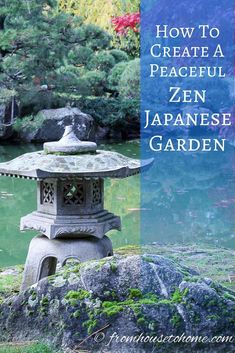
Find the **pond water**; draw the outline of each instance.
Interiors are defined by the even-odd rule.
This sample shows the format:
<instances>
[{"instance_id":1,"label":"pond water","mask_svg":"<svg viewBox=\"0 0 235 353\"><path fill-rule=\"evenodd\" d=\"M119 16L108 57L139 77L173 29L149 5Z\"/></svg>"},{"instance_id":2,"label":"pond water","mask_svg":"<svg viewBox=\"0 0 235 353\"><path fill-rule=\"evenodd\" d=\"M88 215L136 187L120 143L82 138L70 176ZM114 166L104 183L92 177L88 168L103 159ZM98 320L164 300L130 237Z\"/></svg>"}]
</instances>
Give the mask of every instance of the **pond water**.
<instances>
[{"instance_id":1,"label":"pond water","mask_svg":"<svg viewBox=\"0 0 235 353\"><path fill-rule=\"evenodd\" d=\"M6 177L0 177L0 267L24 263L26 258L29 243L31 238L39 232L29 231L22 232L19 230L20 218L36 209L36 182L31 180L18 179ZM114 247L119 247L128 244L135 244L139 243L139 176L134 176L130 178L122 180L106 180L105 187L105 208L122 217L123 223L121 232L115 231L111 232ZM27 152L33 152L42 149L42 145L35 145L30 144L26 145L4 145L0 146L0 162L7 161ZM139 158L139 145L138 141L135 141L122 144L102 145L98 147L117 151L131 157L135 158Z\"/></svg>"},{"instance_id":2,"label":"pond water","mask_svg":"<svg viewBox=\"0 0 235 353\"><path fill-rule=\"evenodd\" d=\"M225 158L225 154L217 154L212 160L205 154L184 155L167 153L155 154L156 161L153 168L154 180L146 173L142 178L142 189L146 195L142 201L142 234L140 239L140 179L138 175L122 180L106 180L105 187L105 207L116 214L122 216L122 232L115 231L110 233L114 246L117 247L151 241L162 243L208 243L235 249L235 208L234 147L229 147ZM36 209L36 181L0 177L0 267L23 263L24 264L30 239L38 232L20 232L19 228L20 218ZM41 145L0 145L0 162L6 161L25 153L40 150ZM119 144L101 145L100 148L113 150L137 159L140 155L140 146L138 140Z\"/></svg>"},{"instance_id":3,"label":"pond water","mask_svg":"<svg viewBox=\"0 0 235 353\"><path fill-rule=\"evenodd\" d=\"M152 153L152 157L155 157L155 162L152 168L148 172L143 174L141 180L141 207L143 208L141 220L141 242L173 243L184 244L182 243L211 244L220 247L226 247L235 249L235 148L227 143L224 152L197 152L193 153L185 152L172 152Z\"/></svg>"}]
</instances>

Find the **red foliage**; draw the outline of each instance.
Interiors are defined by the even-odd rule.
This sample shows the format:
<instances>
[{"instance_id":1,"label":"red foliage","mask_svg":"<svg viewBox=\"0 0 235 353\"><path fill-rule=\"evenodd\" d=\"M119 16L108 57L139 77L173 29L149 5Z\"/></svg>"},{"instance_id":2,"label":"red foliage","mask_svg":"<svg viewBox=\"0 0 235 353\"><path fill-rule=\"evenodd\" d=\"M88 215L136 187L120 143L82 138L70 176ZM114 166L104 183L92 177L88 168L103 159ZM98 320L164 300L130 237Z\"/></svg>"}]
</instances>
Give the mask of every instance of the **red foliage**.
<instances>
[{"instance_id":1,"label":"red foliage","mask_svg":"<svg viewBox=\"0 0 235 353\"><path fill-rule=\"evenodd\" d=\"M118 35L126 35L130 29L137 33L138 32L139 32L140 17L140 13L138 12L135 13L130 14L126 14L122 16L114 17L112 20L112 24L114 25L114 29Z\"/></svg>"}]
</instances>

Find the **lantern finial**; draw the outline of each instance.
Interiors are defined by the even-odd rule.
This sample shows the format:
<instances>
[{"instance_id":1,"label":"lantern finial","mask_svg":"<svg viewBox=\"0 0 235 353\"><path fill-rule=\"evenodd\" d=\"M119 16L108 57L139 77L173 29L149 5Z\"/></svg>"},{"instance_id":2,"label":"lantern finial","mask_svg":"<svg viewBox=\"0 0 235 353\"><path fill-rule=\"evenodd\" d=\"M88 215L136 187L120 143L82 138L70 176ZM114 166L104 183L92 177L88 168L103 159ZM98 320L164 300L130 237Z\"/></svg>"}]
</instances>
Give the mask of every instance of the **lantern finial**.
<instances>
[{"instance_id":1,"label":"lantern finial","mask_svg":"<svg viewBox=\"0 0 235 353\"><path fill-rule=\"evenodd\" d=\"M65 127L65 129L64 133L62 137L59 141L54 142L50 142L44 143L44 151L48 154L62 154L60 153L67 154L76 154L83 153L96 152L97 147L96 143L88 141L82 141L78 139L74 131L74 125L70 125Z\"/></svg>"}]
</instances>

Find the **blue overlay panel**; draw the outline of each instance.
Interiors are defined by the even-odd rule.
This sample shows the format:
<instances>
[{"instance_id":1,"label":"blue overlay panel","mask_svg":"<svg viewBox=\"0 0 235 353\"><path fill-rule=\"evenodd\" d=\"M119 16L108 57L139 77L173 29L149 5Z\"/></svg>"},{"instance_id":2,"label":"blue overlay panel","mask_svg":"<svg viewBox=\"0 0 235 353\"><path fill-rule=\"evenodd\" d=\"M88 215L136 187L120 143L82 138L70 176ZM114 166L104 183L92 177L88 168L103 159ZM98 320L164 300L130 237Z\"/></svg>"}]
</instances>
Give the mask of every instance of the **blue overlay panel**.
<instances>
[{"instance_id":1,"label":"blue overlay panel","mask_svg":"<svg viewBox=\"0 0 235 353\"><path fill-rule=\"evenodd\" d=\"M141 151L143 159L154 158L155 162L151 169L141 175L141 239L142 243L206 243L235 248L235 185L234 170L235 166L234 91L233 83L234 67L234 37L233 0L182 0L176 1L166 0L142 0L141 5Z\"/></svg>"}]
</instances>

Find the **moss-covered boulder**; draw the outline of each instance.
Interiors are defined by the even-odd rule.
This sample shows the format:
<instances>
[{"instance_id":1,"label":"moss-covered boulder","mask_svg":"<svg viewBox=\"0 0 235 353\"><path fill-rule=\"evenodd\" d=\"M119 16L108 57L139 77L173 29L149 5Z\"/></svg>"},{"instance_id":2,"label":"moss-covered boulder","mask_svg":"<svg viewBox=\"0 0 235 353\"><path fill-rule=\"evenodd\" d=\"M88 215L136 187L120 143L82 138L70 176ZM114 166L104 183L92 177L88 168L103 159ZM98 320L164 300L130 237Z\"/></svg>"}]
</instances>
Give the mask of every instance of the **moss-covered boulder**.
<instances>
[{"instance_id":1,"label":"moss-covered boulder","mask_svg":"<svg viewBox=\"0 0 235 353\"><path fill-rule=\"evenodd\" d=\"M51 342L60 347L73 349L77 351L88 350L88 352L113 352L117 353L128 352L189 352L192 348L196 352L232 352L235 347L231 344L193 344L191 348L190 343L172 344L161 343L161 336L201 336L210 338L214 336L233 336L235 331L235 293L208 279L202 279L196 272L173 261L158 255L147 254L130 256L115 256L98 261L94 261L81 264L69 264L60 271L56 275L43 280L18 296L9 298L0 305L0 341L27 340L42 340ZM139 338L138 344L133 342L133 337L137 338L142 336L159 337L154 343L145 342Z\"/></svg>"}]
</instances>

